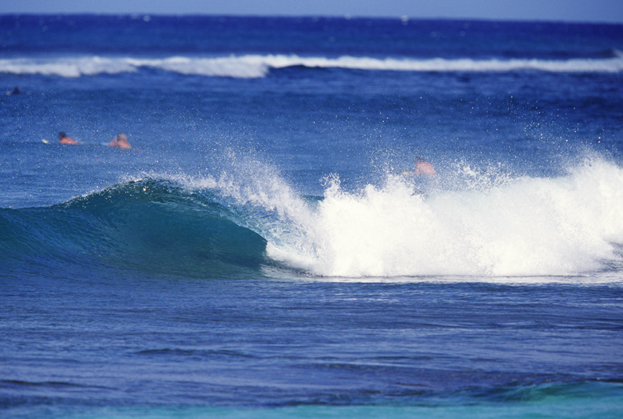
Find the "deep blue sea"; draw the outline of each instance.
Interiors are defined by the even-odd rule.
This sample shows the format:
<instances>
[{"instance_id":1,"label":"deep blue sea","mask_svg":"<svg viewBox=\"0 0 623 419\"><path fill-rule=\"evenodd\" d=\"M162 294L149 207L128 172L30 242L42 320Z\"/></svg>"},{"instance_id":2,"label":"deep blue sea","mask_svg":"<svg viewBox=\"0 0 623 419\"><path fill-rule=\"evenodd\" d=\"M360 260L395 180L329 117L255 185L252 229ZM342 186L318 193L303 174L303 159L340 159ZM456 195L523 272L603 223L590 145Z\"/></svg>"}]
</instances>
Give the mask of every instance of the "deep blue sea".
<instances>
[{"instance_id":1,"label":"deep blue sea","mask_svg":"<svg viewBox=\"0 0 623 419\"><path fill-rule=\"evenodd\" d=\"M623 403L623 25L567 23L344 18L287 18L121 15L0 15L0 417L21 419L182 418L622 418ZM416 155L435 165L436 176L414 175ZM125 132L132 150L107 146L117 134ZM79 144L59 144L60 130Z\"/></svg>"}]
</instances>

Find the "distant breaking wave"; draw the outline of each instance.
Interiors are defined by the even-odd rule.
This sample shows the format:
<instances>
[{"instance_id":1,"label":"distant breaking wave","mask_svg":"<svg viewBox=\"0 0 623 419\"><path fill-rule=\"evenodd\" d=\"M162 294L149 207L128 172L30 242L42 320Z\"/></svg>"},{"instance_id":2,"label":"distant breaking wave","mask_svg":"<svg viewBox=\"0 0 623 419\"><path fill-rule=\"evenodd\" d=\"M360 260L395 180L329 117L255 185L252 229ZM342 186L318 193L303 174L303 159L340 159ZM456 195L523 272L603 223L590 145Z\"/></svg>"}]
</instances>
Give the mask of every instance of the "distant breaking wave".
<instances>
[{"instance_id":1,"label":"distant breaking wave","mask_svg":"<svg viewBox=\"0 0 623 419\"><path fill-rule=\"evenodd\" d=\"M75 77L136 72L143 68L150 68L187 75L195 75L212 77L253 78L264 78L271 70L297 66L312 68L336 68L383 71L430 72L494 72L537 71L567 73L623 73L623 57L619 56L605 59L577 59L563 60L517 59L506 60L496 59L477 60L468 58L458 59L411 59L359 57L345 56L336 58L316 57L301 57L294 55L243 55L237 56L202 58L177 56L161 59L143 59L127 57L72 57L43 59L29 58L5 59L0 60L0 73L57 76L71 78Z\"/></svg>"}]
</instances>

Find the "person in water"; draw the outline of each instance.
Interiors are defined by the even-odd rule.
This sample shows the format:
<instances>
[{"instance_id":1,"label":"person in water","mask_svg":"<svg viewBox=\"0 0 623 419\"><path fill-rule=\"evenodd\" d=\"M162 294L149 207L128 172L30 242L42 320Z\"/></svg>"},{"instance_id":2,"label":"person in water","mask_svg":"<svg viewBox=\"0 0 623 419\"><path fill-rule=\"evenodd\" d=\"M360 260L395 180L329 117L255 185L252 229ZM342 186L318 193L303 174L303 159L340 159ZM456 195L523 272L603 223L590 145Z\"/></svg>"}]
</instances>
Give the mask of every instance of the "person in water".
<instances>
[{"instance_id":1,"label":"person in water","mask_svg":"<svg viewBox=\"0 0 623 419\"><path fill-rule=\"evenodd\" d=\"M78 143L74 140L71 138L67 136L65 132L60 132L58 135L59 139L59 143L62 144L77 145Z\"/></svg>"},{"instance_id":2,"label":"person in water","mask_svg":"<svg viewBox=\"0 0 623 419\"><path fill-rule=\"evenodd\" d=\"M130 149L132 148L127 139L126 135L122 133L119 133L108 145L112 147L118 147L124 149Z\"/></svg>"},{"instance_id":3,"label":"person in water","mask_svg":"<svg viewBox=\"0 0 623 419\"><path fill-rule=\"evenodd\" d=\"M431 163L426 161L423 157L417 155L415 162L415 175L433 176L437 175L437 173L434 168L434 167Z\"/></svg>"}]
</instances>

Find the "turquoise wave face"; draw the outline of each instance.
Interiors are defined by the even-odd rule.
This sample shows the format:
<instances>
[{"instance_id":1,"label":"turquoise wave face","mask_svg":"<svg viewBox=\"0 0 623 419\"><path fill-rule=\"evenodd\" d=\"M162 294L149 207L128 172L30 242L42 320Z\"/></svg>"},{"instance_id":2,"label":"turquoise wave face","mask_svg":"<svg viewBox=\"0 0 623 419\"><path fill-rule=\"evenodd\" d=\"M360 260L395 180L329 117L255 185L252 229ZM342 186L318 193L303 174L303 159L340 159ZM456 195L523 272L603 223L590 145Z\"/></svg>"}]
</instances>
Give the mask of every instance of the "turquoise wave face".
<instances>
[{"instance_id":1,"label":"turquoise wave face","mask_svg":"<svg viewBox=\"0 0 623 419\"><path fill-rule=\"evenodd\" d=\"M214 195L189 193L167 181L151 179L117 185L102 191L55 206L14 210L4 209L0 210L0 229L7 232L0 244L2 251L1 262L9 265L19 263L35 264L45 270L63 264L111 266L150 272L194 276L212 275L242 269L257 269L265 260L266 241L256 233L236 223L234 213L217 202Z\"/></svg>"}]
</instances>

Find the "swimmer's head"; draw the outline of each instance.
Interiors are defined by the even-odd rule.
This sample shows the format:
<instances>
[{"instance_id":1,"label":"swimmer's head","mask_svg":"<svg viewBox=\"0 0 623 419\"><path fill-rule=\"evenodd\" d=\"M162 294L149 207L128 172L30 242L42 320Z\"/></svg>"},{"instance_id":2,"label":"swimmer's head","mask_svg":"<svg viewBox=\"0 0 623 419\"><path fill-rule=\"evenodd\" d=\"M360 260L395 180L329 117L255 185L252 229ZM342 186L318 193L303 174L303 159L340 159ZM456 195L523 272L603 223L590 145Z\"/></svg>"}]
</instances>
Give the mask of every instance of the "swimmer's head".
<instances>
[{"instance_id":1,"label":"swimmer's head","mask_svg":"<svg viewBox=\"0 0 623 419\"><path fill-rule=\"evenodd\" d=\"M126 135L122 133L118 134L117 138L122 141L126 141L127 139Z\"/></svg>"},{"instance_id":2,"label":"swimmer's head","mask_svg":"<svg viewBox=\"0 0 623 419\"><path fill-rule=\"evenodd\" d=\"M426 160L421 156L416 156L415 161L418 162L423 162Z\"/></svg>"},{"instance_id":3,"label":"swimmer's head","mask_svg":"<svg viewBox=\"0 0 623 419\"><path fill-rule=\"evenodd\" d=\"M61 131L58 135L59 139L62 139L66 137L66 133Z\"/></svg>"}]
</instances>

